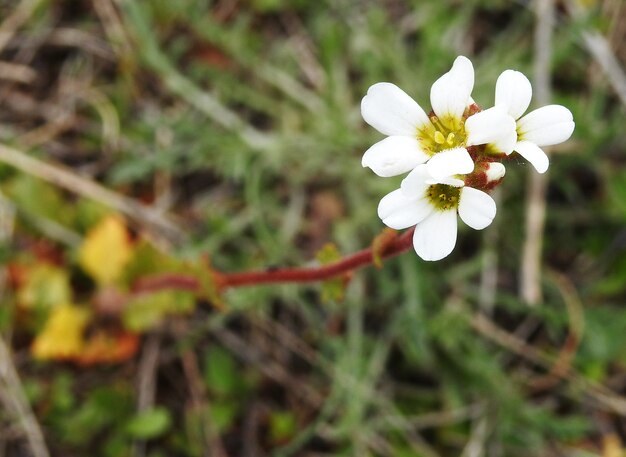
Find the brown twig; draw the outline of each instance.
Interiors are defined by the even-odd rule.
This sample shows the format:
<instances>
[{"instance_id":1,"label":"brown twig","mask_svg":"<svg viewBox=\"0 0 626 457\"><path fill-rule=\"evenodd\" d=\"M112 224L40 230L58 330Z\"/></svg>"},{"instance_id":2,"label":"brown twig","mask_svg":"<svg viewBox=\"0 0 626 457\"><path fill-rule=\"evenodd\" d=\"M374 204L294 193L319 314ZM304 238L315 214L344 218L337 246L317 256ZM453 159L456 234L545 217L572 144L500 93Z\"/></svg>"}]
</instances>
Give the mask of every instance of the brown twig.
<instances>
[{"instance_id":1,"label":"brown twig","mask_svg":"<svg viewBox=\"0 0 626 457\"><path fill-rule=\"evenodd\" d=\"M541 283L541 257L546 208L546 196L548 181L547 174L541 175L530 169L526 205L525 238L523 248L521 268L521 280L520 293L524 301L530 305L535 305L541 302L542 298ZM555 20L554 0L537 0L536 5L537 22L534 39L535 49L535 70L534 80L536 99L539 104L544 105L548 104L550 97L550 64L552 57L552 37Z\"/></svg>"},{"instance_id":2,"label":"brown twig","mask_svg":"<svg viewBox=\"0 0 626 457\"><path fill-rule=\"evenodd\" d=\"M210 412L211 406L202 377L198 360L196 354L188 347L181 351L181 360L184 373L189 387L192 404L193 409L201 415L201 419L203 426L203 435L206 454L216 457L229 457ZM188 333L187 323L179 319L174 321L174 332L179 339Z\"/></svg>"},{"instance_id":3,"label":"brown twig","mask_svg":"<svg viewBox=\"0 0 626 457\"><path fill-rule=\"evenodd\" d=\"M45 441L44 435L35 415L30 406L17 370L14 364L10 349L0 335L0 403L7 412L13 416L20 429L27 441L33 457L49 457L50 454Z\"/></svg>"},{"instance_id":4,"label":"brown twig","mask_svg":"<svg viewBox=\"0 0 626 457\"><path fill-rule=\"evenodd\" d=\"M326 84L326 74L316 55L315 45L298 16L293 13L289 12L282 15L280 18L288 33L294 53L298 56L297 61L304 75L312 86L318 91L322 90Z\"/></svg>"},{"instance_id":5,"label":"brown twig","mask_svg":"<svg viewBox=\"0 0 626 457\"><path fill-rule=\"evenodd\" d=\"M132 48L128 34L125 29L119 14L112 0L93 0L92 3L96 13L101 21L104 31L111 46L119 57L123 59L132 54Z\"/></svg>"},{"instance_id":6,"label":"brown twig","mask_svg":"<svg viewBox=\"0 0 626 457\"><path fill-rule=\"evenodd\" d=\"M497 220L493 222L491 229L484 231L483 240L484 251L482 259L482 263L479 296L479 303L481 307L487 314L491 314L495 305L498 283L498 265L499 257L497 248L500 231L500 224ZM499 207L502 198L502 194L500 189L496 188L492 194L494 200Z\"/></svg>"},{"instance_id":7,"label":"brown twig","mask_svg":"<svg viewBox=\"0 0 626 457\"><path fill-rule=\"evenodd\" d=\"M1 410L13 418L15 424L12 424L19 433L20 437L25 437L33 457L49 457L50 454L46 445L44 434L30 405L17 369L14 363L10 346L5 340L4 335L0 335L0 402ZM12 237L14 225L15 209L0 193L0 242L8 242ZM4 300L7 272L5 266L0 266L0 300ZM0 447L2 443L3 439L0 439Z\"/></svg>"},{"instance_id":8,"label":"brown twig","mask_svg":"<svg viewBox=\"0 0 626 457\"><path fill-rule=\"evenodd\" d=\"M570 371L572 363L582 339L584 328L584 316L583 307L575 287L569 279L564 275L555 271L551 271L549 276L558 288L562 296L566 306L570 323L568 334L564 342L553 366L546 375L536 378L532 382L533 387L537 390L542 390L549 389L561 380Z\"/></svg>"},{"instance_id":9,"label":"brown twig","mask_svg":"<svg viewBox=\"0 0 626 457\"><path fill-rule=\"evenodd\" d=\"M7 62L0 62L0 79L27 84L31 84L35 80L37 75L35 71L28 66L24 65Z\"/></svg>"},{"instance_id":10,"label":"brown twig","mask_svg":"<svg viewBox=\"0 0 626 457\"><path fill-rule=\"evenodd\" d=\"M93 199L118 211L137 221L157 230L172 239L179 239L184 236L179 228L165 215L130 198L114 192L87 178L81 176L59 165L53 165L37 159L18 150L4 145L0 145L0 161L8 164L24 172L83 196Z\"/></svg>"},{"instance_id":11,"label":"brown twig","mask_svg":"<svg viewBox=\"0 0 626 457\"><path fill-rule=\"evenodd\" d=\"M584 44L591 55L599 65L621 102L626 108L626 73L622 65L612 49L609 40L597 31L590 29L582 29L580 33ZM573 19L581 19L585 14L585 9L576 2L570 0L565 3L565 5Z\"/></svg>"},{"instance_id":12,"label":"brown twig","mask_svg":"<svg viewBox=\"0 0 626 457\"><path fill-rule=\"evenodd\" d=\"M264 375L287 387L298 395L302 400L315 409L319 409L324 402L325 396L314 387L301 379L295 377L283 366L274 361L263 351L256 347L249 345L246 341L236 334L224 328L214 330L213 334L218 341L227 349L247 363L257 366Z\"/></svg>"},{"instance_id":13,"label":"brown twig","mask_svg":"<svg viewBox=\"0 0 626 457\"><path fill-rule=\"evenodd\" d=\"M22 0L8 17L0 25L0 51L2 50L15 34L16 30L20 28L31 16L41 1L42 0Z\"/></svg>"},{"instance_id":14,"label":"brown twig","mask_svg":"<svg viewBox=\"0 0 626 457\"><path fill-rule=\"evenodd\" d=\"M160 350L160 335L154 334L147 337L139 363L137 381L137 412L142 413L148 411L154 407L157 388L157 378ZM132 454L135 457L143 457L146 453L146 440L137 440L133 443Z\"/></svg>"},{"instance_id":15,"label":"brown twig","mask_svg":"<svg viewBox=\"0 0 626 457\"><path fill-rule=\"evenodd\" d=\"M550 370L555 366L555 357L554 357L531 345L522 339L500 327L483 313L477 313L470 317L470 325L479 333L491 341L540 367ZM574 386L581 388L603 409L626 417L626 399L608 387L588 379L569 366L567 372L562 373L562 377Z\"/></svg>"}]
</instances>

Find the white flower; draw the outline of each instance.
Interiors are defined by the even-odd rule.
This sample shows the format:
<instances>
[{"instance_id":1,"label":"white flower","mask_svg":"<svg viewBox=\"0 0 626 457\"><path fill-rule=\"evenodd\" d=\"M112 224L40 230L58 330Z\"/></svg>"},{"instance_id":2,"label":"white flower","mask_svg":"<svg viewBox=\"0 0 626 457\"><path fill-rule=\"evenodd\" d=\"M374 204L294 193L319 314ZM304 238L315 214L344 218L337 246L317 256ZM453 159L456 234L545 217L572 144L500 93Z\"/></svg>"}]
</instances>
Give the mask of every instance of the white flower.
<instances>
[{"instance_id":1,"label":"white flower","mask_svg":"<svg viewBox=\"0 0 626 457\"><path fill-rule=\"evenodd\" d=\"M517 122L517 139L513 149L531 163L539 173L543 173L548 169L549 163L548 157L540 147L562 143L570 137L575 127L572 114L568 109L560 105L550 105L542 107L522 116L530 104L532 93L531 83L522 73L512 70L506 70L499 77L496 84L495 105L504 107L507 111Z\"/></svg>"},{"instance_id":2,"label":"white flower","mask_svg":"<svg viewBox=\"0 0 626 457\"><path fill-rule=\"evenodd\" d=\"M466 57L460 56L455 61L450 71L439 78L431 87L430 98L433 112L430 116L406 93L391 83L377 83L370 87L361 104L362 116L367 123L388 137L370 147L363 156L362 165L370 168L379 176L387 177L399 175L410 171L420 164L427 163L429 173L435 178L441 179L448 176L472 173L475 164L466 148L490 143L495 149L505 153L511 153L516 140L515 122L501 105L473 114L469 106L473 104L471 94L474 83L474 72L472 64Z\"/></svg>"},{"instance_id":3,"label":"white flower","mask_svg":"<svg viewBox=\"0 0 626 457\"><path fill-rule=\"evenodd\" d=\"M464 185L463 181L455 178L433 179L427 169L427 165L419 165L401 182L401 188L390 193L383 197L378 206L378 215L387 226L398 230L416 226L413 238L414 249L422 259L430 261L439 260L450 254L456 244L457 232L457 212L462 220L472 228L480 230L488 226L496 215L496 205L493 199L484 192Z\"/></svg>"}]
</instances>

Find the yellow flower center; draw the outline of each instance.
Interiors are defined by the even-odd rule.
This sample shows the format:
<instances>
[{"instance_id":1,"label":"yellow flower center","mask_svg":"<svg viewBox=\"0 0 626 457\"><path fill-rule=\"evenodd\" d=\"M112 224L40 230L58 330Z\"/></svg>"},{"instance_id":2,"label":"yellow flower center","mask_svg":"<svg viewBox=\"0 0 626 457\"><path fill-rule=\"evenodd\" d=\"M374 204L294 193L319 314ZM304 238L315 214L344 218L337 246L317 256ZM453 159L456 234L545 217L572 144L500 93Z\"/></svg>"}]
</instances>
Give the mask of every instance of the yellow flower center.
<instances>
[{"instance_id":1,"label":"yellow flower center","mask_svg":"<svg viewBox=\"0 0 626 457\"><path fill-rule=\"evenodd\" d=\"M445 118L440 118L435 115L430 115L431 124L418 130L416 136L424 152L431 156L439 152L446 150L464 146L467 138L464 126L464 120L450 116Z\"/></svg>"},{"instance_id":2,"label":"yellow flower center","mask_svg":"<svg viewBox=\"0 0 626 457\"><path fill-rule=\"evenodd\" d=\"M426 195L431 204L439 211L444 211L458 208L461 188L444 184L435 184L429 186L426 191Z\"/></svg>"}]
</instances>

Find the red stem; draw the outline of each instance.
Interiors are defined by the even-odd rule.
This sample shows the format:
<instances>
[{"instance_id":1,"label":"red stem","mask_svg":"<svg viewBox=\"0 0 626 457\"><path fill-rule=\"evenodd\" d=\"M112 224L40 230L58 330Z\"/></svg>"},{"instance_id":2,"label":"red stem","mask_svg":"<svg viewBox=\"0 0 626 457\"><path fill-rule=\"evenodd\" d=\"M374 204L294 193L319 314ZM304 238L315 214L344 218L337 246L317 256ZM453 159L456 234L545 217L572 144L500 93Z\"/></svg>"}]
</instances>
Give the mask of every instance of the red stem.
<instances>
[{"instance_id":1,"label":"red stem","mask_svg":"<svg viewBox=\"0 0 626 457\"><path fill-rule=\"evenodd\" d=\"M220 282L223 287L236 287L250 285L284 282L313 282L331 278L370 264L374 263L373 251L371 247L357 252L336 262L319 267L305 268L285 268L273 270L243 272L241 273L222 274ZM391 241L381 254L382 258L394 256L406 251L412 244L412 238L413 230L409 230Z\"/></svg>"},{"instance_id":2,"label":"red stem","mask_svg":"<svg viewBox=\"0 0 626 457\"><path fill-rule=\"evenodd\" d=\"M224 273L214 272L219 289L274 283L307 282L314 282L332 278L371 264L375 261L372 247L357 252L333 263L317 267L305 268L283 268L277 269L236 273ZM150 292L167 288L181 289L194 291L200 287L198 280L192 276L167 273L142 278L135 282L133 289L136 292ZM380 253L380 258L389 258L400 254L408 250L412 246L413 228L388 242Z\"/></svg>"}]
</instances>

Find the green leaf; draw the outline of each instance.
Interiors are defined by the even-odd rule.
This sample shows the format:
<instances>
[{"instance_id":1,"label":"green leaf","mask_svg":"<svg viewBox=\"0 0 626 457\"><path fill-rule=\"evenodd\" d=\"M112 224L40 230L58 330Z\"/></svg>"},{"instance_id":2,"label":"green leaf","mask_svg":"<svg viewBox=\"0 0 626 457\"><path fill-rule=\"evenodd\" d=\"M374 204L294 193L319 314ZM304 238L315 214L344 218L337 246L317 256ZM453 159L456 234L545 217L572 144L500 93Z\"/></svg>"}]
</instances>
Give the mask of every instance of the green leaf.
<instances>
[{"instance_id":1,"label":"green leaf","mask_svg":"<svg viewBox=\"0 0 626 457\"><path fill-rule=\"evenodd\" d=\"M49 309L59 305L63 305L71 302L71 292L68 272L64 269L45 263L39 263L30 270L25 283L20 289L18 293L18 300L21 305L29 309Z\"/></svg>"},{"instance_id":2,"label":"green leaf","mask_svg":"<svg viewBox=\"0 0 626 457\"><path fill-rule=\"evenodd\" d=\"M227 401L223 400L219 401L215 401L211 404L210 415L212 422L220 433L228 430L231 426L236 418L240 408L239 404L234 399Z\"/></svg>"},{"instance_id":3,"label":"green leaf","mask_svg":"<svg viewBox=\"0 0 626 457\"><path fill-rule=\"evenodd\" d=\"M125 267L123 274L124 282L131 285L137 278L143 276L165 272L172 272L179 269L179 262L159 250L153 245L145 239L141 239L134 247L134 254L132 258Z\"/></svg>"},{"instance_id":4,"label":"green leaf","mask_svg":"<svg viewBox=\"0 0 626 457\"><path fill-rule=\"evenodd\" d=\"M195 296L192 292L175 290L163 290L152 293L140 295L128 302L122 314L122 320L125 327L129 330L136 332L141 332L157 326L169 315L184 314L192 312L195 307Z\"/></svg>"},{"instance_id":5,"label":"green leaf","mask_svg":"<svg viewBox=\"0 0 626 457\"><path fill-rule=\"evenodd\" d=\"M73 378L68 372L61 372L54 377L50 387L51 411L52 415L66 415L69 410L75 405L76 399L73 390Z\"/></svg>"},{"instance_id":6,"label":"green leaf","mask_svg":"<svg viewBox=\"0 0 626 457\"><path fill-rule=\"evenodd\" d=\"M112 214L112 210L98 202L84 198L80 198L74 205L75 213L76 211L74 225L76 229L82 232L86 232L107 216Z\"/></svg>"},{"instance_id":7,"label":"green leaf","mask_svg":"<svg viewBox=\"0 0 626 457\"><path fill-rule=\"evenodd\" d=\"M28 214L50 219L65 225L69 225L74 216L74 207L66 203L63 199L61 192L56 188L32 176L20 174L13 178L9 183L7 187L7 193L15 202L18 207Z\"/></svg>"},{"instance_id":8,"label":"green leaf","mask_svg":"<svg viewBox=\"0 0 626 457\"><path fill-rule=\"evenodd\" d=\"M235 362L231 355L222 348L214 347L206 355L205 362L204 379L207 386L212 392L218 395L225 395L232 394L238 391L240 386L240 376L237 370Z\"/></svg>"},{"instance_id":9,"label":"green leaf","mask_svg":"<svg viewBox=\"0 0 626 457\"><path fill-rule=\"evenodd\" d=\"M59 435L66 441L75 445L86 445L96 436L105 431L109 432L116 424L121 423L129 416L131 405L130 389L119 383L113 386L99 387L87 393L75 410L62 412L56 411L47 418L59 428Z\"/></svg>"},{"instance_id":10,"label":"green leaf","mask_svg":"<svg viewBox=\"0 0 626 457\"><path fill-rule=\"evenodd\" d=\"M126 429L127 433L134 438L143 439L152 439L157 437L169 430L172 422L171 416L168 410L162 407L157 407L151 410L143 412L139 414L128 422Z\"/></svg>"},{"instance_id":11,"label":"green leaf","mask_svg":"<svg viewBox=\"0 0 626 457\"><path fill-rule=\"evenodd\" d=\"M322 294L321 298L323 302L343 301L347 281L345 275L326 280L322 284ZM330 264L342 258L336 246L331 243L327 243L321 250L316 253L316 259L323 265Z\"/></svg>"},{"instance_id":12,"label":"green leaf","mask_svg":"<svg viewBox=\"0 0 626 457\"><path fill-rule=\"evenodd\" d=\"M295 434L297 426L297 422L293 413L289 411L282 412L278 411L272 413L270 417L270 433L271 439L275 442L279 442L284 441L290 438Z\"/></svg>"},{"instance_id":13,"label":"green leaf","mask_svg":"<svg viewBox=\"0 0 626 457\"><path fill-rule=\"evenodd\" d=\"M609 196L612 204L612 209L618 211L622 217L626 217L626 173L617 173L609 178L608 183Z\"/></svg>"}]
</instances>

